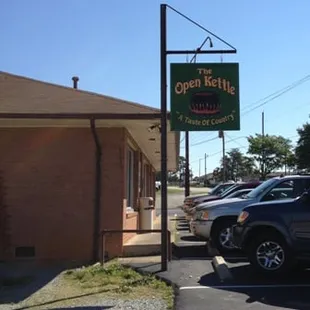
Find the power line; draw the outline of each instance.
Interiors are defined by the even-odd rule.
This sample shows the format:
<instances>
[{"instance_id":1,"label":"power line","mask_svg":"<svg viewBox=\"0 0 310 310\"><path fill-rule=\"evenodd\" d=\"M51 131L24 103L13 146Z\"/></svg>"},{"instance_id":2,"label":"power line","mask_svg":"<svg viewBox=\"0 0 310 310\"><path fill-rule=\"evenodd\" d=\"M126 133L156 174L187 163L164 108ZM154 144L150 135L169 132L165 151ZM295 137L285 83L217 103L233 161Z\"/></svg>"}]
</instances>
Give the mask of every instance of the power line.
<instances>
[{"instance_id":1,"label":"power line","mask_svg":"<svg viewBox=\"0 0 310 310\"><path fill-rule=\"evenodd\" d=\"M235 141L242 138L248 138L245 136L235 138L231 138L227 133L228 132L225 132L226 136L231 140L226 141L228 142L226 143L230 142L234 142L240 146L243 147L243 144L242 146L239 142Z\"/></svg>"},{"instance_id":2,"label":"power line","mask_svg":"<svg viewBox=\"0 0 310 310\"><path fill-rule=\"evenodd\" d=\"M276 95L265 101L255 106L251 109L247 111L244 112L241 116L247 115L247 114L264 105L265 105L270 102L276 99L293 89L310 80L310 76L309 74L308 78L304 79L298 83L284 90Z\"/></svg>"},{"instance_id":3,"label":"power line","mask_svg":"<svg viewBox=\"0 0 310 310\"><path fill-rule=\"evenodd\" d=\"M228 141L226 141L226 144L242 138L248 138L245 136L240 136L242 137L231 138L230 137ZM193 161L190 162L192 163L198 162L198 161L202 158L199 158ZM214 154L212 154L215 155L220 153L223 151L219 151L221 152L218 152ZM240 144L241 148L242 148L246 147L244 146ZM233 149L235 148L232 148L229 150ZM208 155L208 156L212 156L212 155ZM218 139L218 137L215 138Z\"/></svg>"},{"instance_id":4,"label":"power line","mask_svg":"<svg viewBox=\"0 0 310 310\"><path fill-rule=\"evenodd\" d=\"M294 82L279 90L257 101L251 104L249 104L244 107L243 106L243 110L245 110L250 107L258 104L262 102L263 101L268 100L269 98L274 96L280 93L281 93L289 88L290 88L295 85L301 82L302 82L310 77L310 75L306 75L306 76L299 80Z\"/></svg>"},{"instance_id":5,"label":"power line","mask_svg":"<svg viewBox=\"0 0 310 310\"><path fill-rule=\"evenodd\" d=\"M213 138L207 140L201 141L197 143L190 145L191 147L194 146L200 145L217 139L219 138L217 136Z\"/></svg>"}]
</instances>

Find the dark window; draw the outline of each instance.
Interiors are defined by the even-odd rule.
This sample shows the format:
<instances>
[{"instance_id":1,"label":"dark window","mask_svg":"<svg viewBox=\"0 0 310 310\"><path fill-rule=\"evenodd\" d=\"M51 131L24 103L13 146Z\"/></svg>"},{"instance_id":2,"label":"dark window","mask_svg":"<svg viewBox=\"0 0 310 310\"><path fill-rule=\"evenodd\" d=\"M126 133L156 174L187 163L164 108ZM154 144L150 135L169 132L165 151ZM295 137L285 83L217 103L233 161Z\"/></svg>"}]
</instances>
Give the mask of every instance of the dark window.
<instances>
[{"instance_id":1,"label":"dark window","mask_svg":"<svg viewBox=\"0 0 310 310\"><path fill-rule=\"evenodd\" d=\"M126 182L127 192L127 207L129 207L133 208L134 206L134 170L134 151L130 148L128 148L127 153L127 178Z\"/></svg>"},{"instance_id":2,"label":"dark window","mask_svg":"<svg viewBox=\"0 0 310 310\"><path fill-rule=\"evenodd\" d=\"M278 200L283 199L294 198L298 197L301 193L300 186L300 180L296 179L297 180L286 180L280 183L272 189L263 197L263 201L270 200Z\"/></svg>"},{"instance_id":3,"label":"dark window","mask_svg":"<svg viewBox=\"0 0 310 310\"><path fill-rule=\"evenodd\" d=\"M302 189L304 192L309 190L310 188L310 178L307 178L302 180L303 181L302 184Z\"/></svg>"},{"instance_id":4,"label":"dark window","mask_svg":"<svg viewBox=\"0 0 310 310\"><path fill-rule=\"evenodd\" d=\"M31 246L33 247L16 247L15 250L15 257L20 258L26 258L35 257L35 247Z\"/></svg>"}]
</instances>

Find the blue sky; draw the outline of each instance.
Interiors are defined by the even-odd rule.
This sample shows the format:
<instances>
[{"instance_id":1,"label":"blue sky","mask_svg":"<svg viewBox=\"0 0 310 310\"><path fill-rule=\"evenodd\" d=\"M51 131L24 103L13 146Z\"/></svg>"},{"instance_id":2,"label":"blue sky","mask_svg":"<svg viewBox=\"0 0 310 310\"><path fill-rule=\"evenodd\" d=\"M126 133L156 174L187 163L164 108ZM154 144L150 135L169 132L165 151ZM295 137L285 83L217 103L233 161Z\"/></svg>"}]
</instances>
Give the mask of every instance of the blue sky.
<instances>
[{"instance_id":1,"label":"blue sky","mask_svg":"<svg viewBox=\"0 0 310 310\"><path fill-rule=\"evenodd\" d=\"M111 1L93 0L56 0L52 1L32 0L13 0L0 2L0 70L68 86L72 85L71 76L76 75L80 76L79 88L133 101L156 107L160 107L159 26L159 16L160 0L115 0ZM308 120L310 104L310 81L304 83L265 105L245 114L259 100L277 91L310 74L310 41L307 34L310 27L310 1L268 0L255 1L241 0L203 1L174 0L165 2L192 18L237 48L237 55L223 55L223 61L240 62L240 81L241 131L226 132L227 150L236 147L245 152L247 151L247 142L245 137L261 131L261 111L265 111L265 133L282 135L296 140L296 128ZM172 11L168 11L168 49L195 49L201 44L206 34ZM210 173L219 163L221 156L221 140L217 139L202 143L217 136L217 132L190 132L190 163L195 175L199 175L199 158L203 158L206 152L209 156L207 162L207 169ZM206 55L197 57L197 62L220 62L220 55ZM186 55L169 57L169 62L186 62ZM222 44L213 38L214 48L223 48ZM184 154L184 146L182 142L180 154ZM201 160L201 174L205 170Z\"/></svg>"}]
</instances>

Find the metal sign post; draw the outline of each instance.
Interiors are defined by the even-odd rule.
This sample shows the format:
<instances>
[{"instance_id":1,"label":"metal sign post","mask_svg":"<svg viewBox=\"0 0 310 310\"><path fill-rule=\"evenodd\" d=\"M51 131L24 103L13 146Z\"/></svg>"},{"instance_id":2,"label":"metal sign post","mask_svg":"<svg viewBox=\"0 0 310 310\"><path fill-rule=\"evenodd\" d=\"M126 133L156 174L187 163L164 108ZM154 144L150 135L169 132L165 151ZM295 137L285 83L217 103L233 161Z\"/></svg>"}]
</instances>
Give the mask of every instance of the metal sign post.
<instances>
[{"instance_id":1,"label":"metal sign post","mask_svg":"<svg viewBox=\"0 0 310 310\"><path fill-rule=\"evenodd\" d=\"M161 4L160 7L160 73L161 105L161 228L162 232L161 239L161 267L162 271L166 271L168 266L168 246L167 233L168 229L167 224L168 224L167 203L167 55L182 55L213 54L234 54L238 51L234 47L219 37L177 10L166 4ZM199 49L193 50L167 50L167 21L166 19L167 7L187 20L223 43L231 49L229 50L203 50Z\"/></svg>"}]
</instances>

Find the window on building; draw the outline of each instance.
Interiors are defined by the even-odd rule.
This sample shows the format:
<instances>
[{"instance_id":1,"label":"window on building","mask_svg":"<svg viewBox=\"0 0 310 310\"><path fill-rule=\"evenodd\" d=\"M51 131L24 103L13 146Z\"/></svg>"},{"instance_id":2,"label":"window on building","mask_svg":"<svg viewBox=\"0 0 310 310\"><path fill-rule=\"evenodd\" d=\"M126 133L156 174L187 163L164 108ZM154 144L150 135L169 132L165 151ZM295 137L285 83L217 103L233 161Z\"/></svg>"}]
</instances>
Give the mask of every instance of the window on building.
<instances>
[{"instance_id":1,"label":"window on building","mask_svg":"<svg viewBox=\"0 0 310 310\"><path fill-rule=\"evenodd\" d=\"M149 172L148 168L149 168L148 164L144 164L143 179L143 196L146 197L149 195L149 175L148 171Z\"/></svg>"},{"instance_id":2,"label":"window on building","mask_svg":"<svg viewBox=\"0 0 310 310\"><path fill-rule=\"evenodd\" d=\"M127 181L126 179L127 185L127 207L134 208L134 151L130 148L128 148L127 153Z\"/></svg>"}]
</instances>

